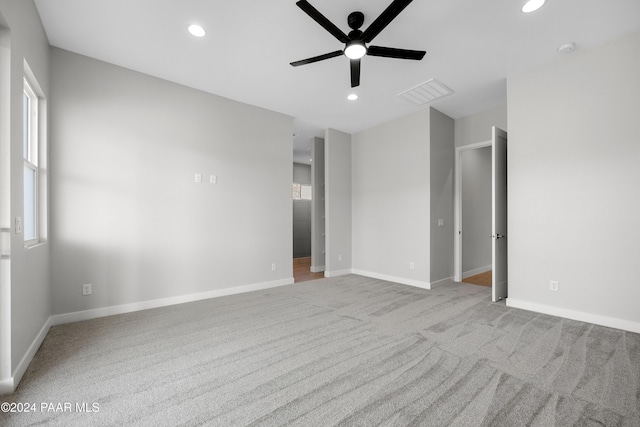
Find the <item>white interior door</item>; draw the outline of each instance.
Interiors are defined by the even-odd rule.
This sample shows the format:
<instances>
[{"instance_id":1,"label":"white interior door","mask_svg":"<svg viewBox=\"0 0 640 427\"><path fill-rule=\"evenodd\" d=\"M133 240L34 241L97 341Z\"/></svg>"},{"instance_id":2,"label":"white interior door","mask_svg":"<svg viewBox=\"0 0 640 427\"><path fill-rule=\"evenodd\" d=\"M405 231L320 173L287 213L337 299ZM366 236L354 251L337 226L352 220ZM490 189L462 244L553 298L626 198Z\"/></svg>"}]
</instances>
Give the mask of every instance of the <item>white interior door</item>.
<instances>
[{"instance_id":1,"label":"white interior door","mask_svg":"<svg viewBox=\"0 0 640 427\"><path fill-rule=\"evenodd\" d=\"M492 131L492 301L496 302L507 297L508 280L507 257L508 238L507 235L507 133L503 130L493 126Z\"/></svg>"}]
</instances>

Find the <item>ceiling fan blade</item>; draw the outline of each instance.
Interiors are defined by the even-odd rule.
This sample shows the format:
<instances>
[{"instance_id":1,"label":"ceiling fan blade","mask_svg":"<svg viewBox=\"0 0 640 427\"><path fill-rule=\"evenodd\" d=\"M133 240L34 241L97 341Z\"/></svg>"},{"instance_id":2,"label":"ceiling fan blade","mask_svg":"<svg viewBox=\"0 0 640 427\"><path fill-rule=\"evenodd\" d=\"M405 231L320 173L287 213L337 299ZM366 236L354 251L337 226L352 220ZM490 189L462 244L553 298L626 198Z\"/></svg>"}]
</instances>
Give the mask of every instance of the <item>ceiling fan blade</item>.
<instances>
[{"instance_id":1,"label":"ceiling fan blade","mask_svg":"<svg viewBox=\"0 0 640 427\"><path fill-rule=\"evenodd\" d=\"M366 43L370 42L401 12L413 1L411 0L394 0L362 34L362 40Z\"/></svg>"},{"instance_id":2,"label":"ceiling fan blade","mask_svg":"<svg viewBox=\"0 0 640 427\"><path fill-rule=\"evenodd\" d=\"M421 60L425 55L427 51L422 51L402 49L384 47L376 46L369 46L366 53L370 56L386 57L402 59Z\"/></svg>"},{"instance_id":3,"label":"ceiling fan blade","mask_svg":"<svg viewBox=\"0 0 640 427\"><path fill-rule=\"evenodd\" d=\"M340 41L343 43L347 43L349 40L348 36L335 25L330 21L309 3L305 0L299 0L296 4L315 21Z\"/></svg>"},{"instance_id":4,"label":"ceiling fan blade","mask_svg":"<svg viewBox=\"0 0 640 427\"><path fill-rule=\"evenodd\" d=\"M289 64L295 67L316 62L332 58L339 56L343 54L343 50L339 50L333 52L301 60L293 62Z\"/></svg>"},{"instance_id":5,"label":"ceiling fan blade","mask_svg":"<svg viewBox=\"0 0 640 427\"><path fill-rule=\"evenodd\" d=\"M351 87L353 88L359 86L360 82L360 76L361 60L359 59L351 59L350 61L351 77Z\"/></svg>"}]
</instances>

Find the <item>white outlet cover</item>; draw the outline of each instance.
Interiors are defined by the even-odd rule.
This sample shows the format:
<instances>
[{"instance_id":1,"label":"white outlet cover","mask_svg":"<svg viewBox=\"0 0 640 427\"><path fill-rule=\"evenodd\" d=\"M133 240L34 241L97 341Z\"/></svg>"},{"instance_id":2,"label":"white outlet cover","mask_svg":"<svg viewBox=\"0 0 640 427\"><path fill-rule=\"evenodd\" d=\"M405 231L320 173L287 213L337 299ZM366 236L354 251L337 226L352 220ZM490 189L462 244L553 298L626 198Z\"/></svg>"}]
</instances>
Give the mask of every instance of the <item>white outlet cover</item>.
<instances>
[{"instance_id":1,"label":"white outlet cover","mask_svg":"<svg viewBox=\"0 0 640 427\"><path fill-rule=\"evenodd\" d=\"M552 281L554 280L550 281L549 287L551 291L558 291L559 289L559 285L558 281Z\"/></svg>"}]
</instances>

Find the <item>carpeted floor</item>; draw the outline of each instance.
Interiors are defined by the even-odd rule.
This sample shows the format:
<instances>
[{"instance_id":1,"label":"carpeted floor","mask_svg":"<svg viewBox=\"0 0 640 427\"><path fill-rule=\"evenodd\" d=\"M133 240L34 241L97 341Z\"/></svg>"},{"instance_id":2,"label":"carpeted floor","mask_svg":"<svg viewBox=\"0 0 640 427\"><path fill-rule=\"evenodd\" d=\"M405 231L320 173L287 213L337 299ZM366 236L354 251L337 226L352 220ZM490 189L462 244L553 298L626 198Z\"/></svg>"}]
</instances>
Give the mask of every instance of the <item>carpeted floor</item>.
<instances>
[{"instance_id":1,"label":"carpeted floor","mask_svg":"<svg viewBox=\"0 0 640 427\"><path fill-rule=\"evenodd\" d=\"M35 403L35 413L0 414L1 426L47 425L78 426L279 425L314 426L640 426L640 335L510 308L500 303L490 303L490 288L454 283L430 291L353 275L301 283L296 285L70 324L52 328L14 395L0 396L0 402Z\"/></svg>"}]
</instances>

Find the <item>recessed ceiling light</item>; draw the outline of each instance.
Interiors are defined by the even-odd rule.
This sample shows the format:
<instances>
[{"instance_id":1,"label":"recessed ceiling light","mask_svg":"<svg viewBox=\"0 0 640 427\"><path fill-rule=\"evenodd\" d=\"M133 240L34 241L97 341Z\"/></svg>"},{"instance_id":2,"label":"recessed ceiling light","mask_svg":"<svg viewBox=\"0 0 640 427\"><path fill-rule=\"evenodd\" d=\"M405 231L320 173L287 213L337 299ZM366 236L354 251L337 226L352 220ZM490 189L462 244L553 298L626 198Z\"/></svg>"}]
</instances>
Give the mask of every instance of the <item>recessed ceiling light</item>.
<instances>
[{"instance_id":1,"label":"recessed ceiling light","mask_svg":"<svg viewBox=\"0 0 640 427\"><path fill-rule=\"evenodd\" d=\"M207 34L206 33L205 29L201 26L196 24L191 24L188 28L189 33L196 37L203 37Z\"/></svg>"},{"instance_id":2,"label":"recessed ceiling light","mask_svg":"<svg viewBox=\"0 0 640 427\"><path fill-rule=\"evenodd\" d=\"M347 97L348 100L353 101L357 100L358 99L358 95L356 94L349 94Z\"/></svg>"},{"instance_id":3,"label":"recessed ceiling light","mask_svg":"<svg viewBox=\"0 0 640 427\"><path fill-rule=\"evenodd\" d=\"M573 43L567 43L562 45L558 48L558 52L562 54L568 54L574 51L575 48L575 44Z\"/></svg>"},{"instance_id":4,"label":"recessed ceiling light","mask_svg":"<svg viewBox=\"0 0 640 427\"><path fill-rule=\"evenodd\" d=\"M545 3L546 0L528 0L522 7L522 12L526 13L530 13L535 11L542 7Z\"/></svg>"}]
</instances>

